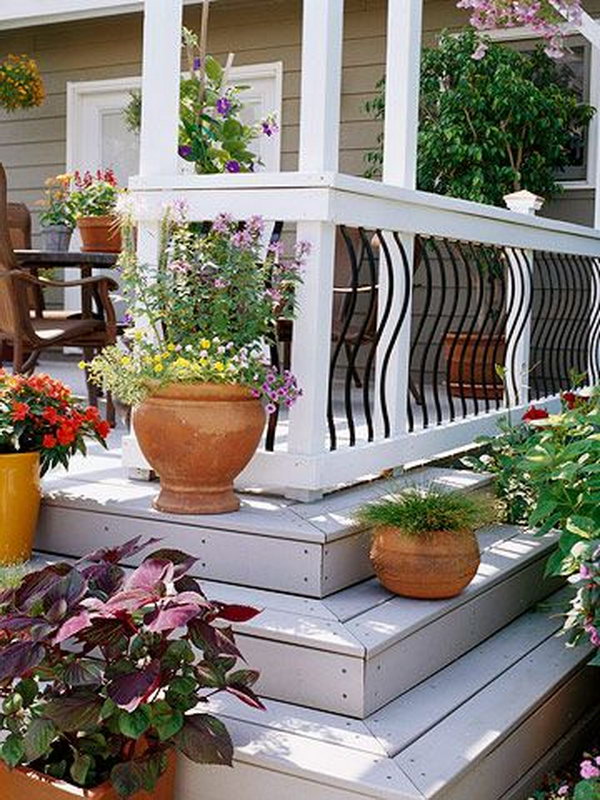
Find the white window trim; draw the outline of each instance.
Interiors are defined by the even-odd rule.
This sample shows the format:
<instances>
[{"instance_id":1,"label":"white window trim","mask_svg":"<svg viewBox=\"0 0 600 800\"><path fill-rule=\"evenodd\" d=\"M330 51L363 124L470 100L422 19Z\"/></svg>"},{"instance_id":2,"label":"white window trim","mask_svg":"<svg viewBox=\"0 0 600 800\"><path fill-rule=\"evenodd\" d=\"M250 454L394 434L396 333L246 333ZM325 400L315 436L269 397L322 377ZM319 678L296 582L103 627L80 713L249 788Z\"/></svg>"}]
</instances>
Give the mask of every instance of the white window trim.
<instances>
[{"instance_id":1,"label":"white window trim","mask_svg":"<svg viewBox=\"0 0 600 800\"><path fill-rule=\"evenodd\" d=\"M595 180L600 164L600 53L594 45L586 40L590 50L589 96L588 103L598 110L590 123L588 133L589 139L588 143L587 174L586 179L558 181L556 182L566 191L596 190ZM512 42L532 40L542 41L539 35L530 25L517 28L505 28L486 31L485 35L498 42ZM565 29L565 36L582 35L581 31L574 27L569 27Z\"/></svg>"},{"instance_id":2,"label":"white window trim","mask_svg":"<svg viewBox=\"0 0 600 800\"><path fill-rule=\"evenodd\" d=\"M75 161L75 143L77 132L80 128L81 98L88 96L116 90L133 90L141 88L141 76L136 76L87 81L67 82L66 159L66 165L67 171L71 171L79 166ZM274 79L275 95L275 106L272 110L276 115L281 126L282 118L283 92L283 62L274 62L237 66L233 66L230 71L232 81L241 85L262 79L269 78ZM281 133L273 139L272 146L275 152L275 158L279 170L281 165Z\"/></svg>"}]
</instances>

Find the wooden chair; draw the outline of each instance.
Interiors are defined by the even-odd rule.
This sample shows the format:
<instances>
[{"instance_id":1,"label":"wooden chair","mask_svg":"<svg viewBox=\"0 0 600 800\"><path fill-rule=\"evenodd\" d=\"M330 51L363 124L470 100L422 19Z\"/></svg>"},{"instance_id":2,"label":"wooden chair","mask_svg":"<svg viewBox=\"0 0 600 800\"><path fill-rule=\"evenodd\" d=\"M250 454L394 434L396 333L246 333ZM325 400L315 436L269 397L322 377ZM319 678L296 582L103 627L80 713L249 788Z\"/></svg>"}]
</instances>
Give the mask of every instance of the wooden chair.
<instances>
[{"instance_id":1,"label":"wooden chair","mask_svg":"<svg viewBox=\"0 0 600 800\"><path fill-rule=\"evenodd\" d=\"M0 163L0 340L13 346L13 371L27 373L33 371L41 352L49 348L72 346L82 348L87 361L105 347L116 342L117 334L117 323L110 293L118 288L117 283L107 276L90 277L71 281L56 281L38 277L18 267L9 234L6 174ZM43 311L31 307L31 289L41 292L50 287L60 288L81 287L82 293L87 290L96 301L96 311L82 311L77 317L59 318L47 317ZM111 399L107 397L107 416L110 422L114 423L114 409ZM98 393L88 382L89 401L97 405Z\"/></svg>"}]
</instances>

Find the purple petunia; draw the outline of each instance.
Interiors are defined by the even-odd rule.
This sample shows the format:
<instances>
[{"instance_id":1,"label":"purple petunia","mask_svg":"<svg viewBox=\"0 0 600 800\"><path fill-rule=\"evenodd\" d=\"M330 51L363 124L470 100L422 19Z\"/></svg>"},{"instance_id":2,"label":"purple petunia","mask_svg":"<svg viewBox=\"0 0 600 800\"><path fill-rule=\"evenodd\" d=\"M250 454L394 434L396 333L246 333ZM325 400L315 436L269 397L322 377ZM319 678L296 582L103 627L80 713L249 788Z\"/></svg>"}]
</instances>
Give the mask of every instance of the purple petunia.
<instances>
[{"instance_id":1,"label":"purple petunia","mask_svg":"<svg viewBox=\"0 0 600 800\"><path fill-rule=\"evenodd\" d=\"M223 96L216 101L215 107L218 113L223 116L227 116L231 112L232 108L232 103L227 97Z\"/></svg>"},{"instance_id":2,"label":"purple petunia","mask_svg":"<svg viewBox=\"0 0 600 800\"><path fill-rule=\"evenodd\" d=\"M234 173L239 173L241 170L241 166L238 160L232 159L227 162L225 166L227 172Z\"/></svg>"},{"instance_id":3,"label":"purple petunia","mask_svg":"<svg viewBox=\"0 0 600 800\"><path fill-rule=\"evenodd\" d=\"M191 146L187 145L180 145L178 148L178 152L179 156L185 159L191 158L190 157L192 153L192 149Z\"/></svg>"}]
</instances>

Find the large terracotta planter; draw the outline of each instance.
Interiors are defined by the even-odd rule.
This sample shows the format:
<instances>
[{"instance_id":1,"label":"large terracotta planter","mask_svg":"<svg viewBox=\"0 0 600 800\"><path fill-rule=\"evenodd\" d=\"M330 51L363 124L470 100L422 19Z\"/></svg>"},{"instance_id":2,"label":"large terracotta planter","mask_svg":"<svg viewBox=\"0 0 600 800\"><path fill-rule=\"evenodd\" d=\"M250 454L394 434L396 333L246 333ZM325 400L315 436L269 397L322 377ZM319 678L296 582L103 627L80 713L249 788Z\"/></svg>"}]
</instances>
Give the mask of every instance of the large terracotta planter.
<instances>
[{"instance_id":1,"label":"large terracotta planter","mask_svg":"<svg viewBox=\"0 0 600 800\"><path fill-rule=\"evenodd\" d=\"M80 217L77 221L77 225L81 236L82 242L81 250L84 252L100 252L117 253L121 251L122 247L121 235L118 218L112 215L89 217Z\"/></svg>"},{"instance_id":2,"label":"large terracotta planter","mask_svg":"<svg viewBox=\"0 0 600 800\"><path fill-rule=\"evenodd\" d=\"M454 532L436 531L418 535L405 534L395 527L382 526L375 529L371 549L371 560L378 579L391 592L412 598L439 599L456 596L470 583L477 571L480 561L480 552L475 534L468 530Z\"/></svg>"},{"instance_id":3,"label":"large terracotta planter","mask_svg":"<svg viewBox=\"0 0 600 800\"><path fill-rule=\"evenodd\" d=\"M487 399L491 400L502 399L504 392L503 382L496 371L496 364L504 365L505 360L506 344L504 336L477 333L451 333L447 334L444 340L444 349L449 365L449 373L450 391L453 396L462 396L468 398Z\"/></svg>"},{"instance_id":4,"label":"large terracotta planter","mask_svg":"<svg viewBox=\"0 0 600 800\"><path fill-rule=\"evenodd\" d=\"M212 514L234 511L239 508L239 501L233 490L233 481L250 461L259 443L265 423L265 413L260 401L252 397L248 388L235 385L208 384L172 384L161 388L134 410L133 425L142 452L160 478L161 491L154 504L158 510L179 514Z\"/></svg>"},{"instance_id":5,"label":"large terracotta planter","mask_svg":"<svg viewBox=\"0 0 600 800\"><path fill-rule=\"evenodd\" d=\"M8 565L21 563L30 559L38 518L41 498L39 453L16 453L14 454L0 454L0 565Z\"/></svg>"},{"instance_id":6,"label":"large terracotta planter","mask_svg":"<svg viewBox=\"0 0 600 800\"><path fill-rule=\"evenodd\" d=\"M0 762L0 799L5 800L120 800L119 796L109 783L105 783L95 789L81 789L65 782L54 779L28 768L21 767L10 771L5 765ZM176 761L175 753L170 753L168 769L160 779L153 793L142 791L132 796L129 800L173 800L174 792Z\"/></svg>"}]
</instances>

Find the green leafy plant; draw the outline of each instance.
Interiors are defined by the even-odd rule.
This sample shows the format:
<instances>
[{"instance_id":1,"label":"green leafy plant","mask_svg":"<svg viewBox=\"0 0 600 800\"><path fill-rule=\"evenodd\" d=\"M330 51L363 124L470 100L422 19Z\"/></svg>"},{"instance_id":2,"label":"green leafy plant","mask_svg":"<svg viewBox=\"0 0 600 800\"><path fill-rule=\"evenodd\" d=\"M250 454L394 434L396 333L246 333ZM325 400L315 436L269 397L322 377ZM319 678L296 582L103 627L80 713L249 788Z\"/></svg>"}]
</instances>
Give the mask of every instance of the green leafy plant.
<instances>
[{"instance_id":1,"label":"green leafy plant","mask_svg":"<svg viewBox=\"0 0 600 800\"><path fill-rule=\"evenodd\" d=\"M180 124L178 153L184 160L194 163L196 171L202 174L252 172L260 162L256 155L250 148L253 142L260 136L272 137L278 133L279 127L273 114L254 124L246 124L243 120L243 105L241 94L248 86L228 86L228 74L232 61L232 56L224 68L215 58L204 53L204 48L195 33L188 29L183 28L183 47L188 63L188 72L180 77ZM142 98L140 92L132 92L131 99L124 112L128 127L135 132L140 131Z\"/></svg>"},{"instance_id":2,"label":"green leafy plant","mask_svg":"<svg viewBox=\"0 0 600 800\"><path fill-rule=\"evenodd\" d=\"M473 54L479 40L474 32L468 31L458 36L443 33L437 47L423 49L420 125L418 145L418 187L423 190L501 206L505 194L524 188L548 199L561 190L555 175L567 166L572 142L581 136L596 111L590 106L582 103L563 77L555 63L548 59L541 48L530 54L523 54L496 42L486 40L487 50L485 58L474 59ZM367 104L367 110L375 119L382 119L385 111L384 81L380 81L376 98ZM368 178L380 174L382 159L382 139L377 148L366 154Z\"/></svg>"},{"instance_id":3,"label":"green leafy plant","mask_svg":"<svg viewBox=\"0 0 600 800\"><path fill-rule=\"evenodd\" d=\"M371 526L389 526L398 528L401 533L408 535L424 535L436 531L446 531L450 533L458 533L472 530L490 521L493 517L489 502L481 498L454 492L444 492L434 489L423 492L415 487L366 505L359 510L357 518L361 523Z\"/></svg>"},{"instance_id":4,"label":"green leafy plant","mask_svg":"<svg viewBox=\"0 0 600 800\"><path fill-rule=\"evenodd\" d=\"M108 168L107 170L99 170L93 175L89 170L82 174L77 170L73 175L73 184L70 196L70 202L75 218L84 217L97 217L111 215L115 213L120 192L114 172Z\"/></svg>"},{"instance_id":5,"label":"green leafy plant","mask_svg":"<svg viewBox=\"0 0 600 800\"><path fill-rule=\"evenodd\" d=\"M0 61L0 107L10 112L18 110L37 107L42 104L46 96L43 81L36 61L25 54L21 55L10 54Z\"/></svg>"},{"instance_id":6,"label":"green leafy plant","mask_svg":"<svg viewBox=\"0 0 600 800\"><path fill-rule=\"evenodd\" d=\"M308 243L299 242L289 260L281 243L273 243L264 254L262 242L264 223L259 216L240 222L223 213L211 225L202 229L186 221L184 208L179 204L165 214L161 228L161 243L158 270L153 273L138 263L133 237L133 220L126 217L123 230L124 247L120 261L124 294L131 315L142 322L122 346L107 348L88 365L91 379L127 403L136 403L162 385L170 383L220 382L246 385L256 397L264 396L270 413L280 404L291 405L300 394L295 377L288 371L278 372L265 359L263 341L272 342L275 318L293 317L295 290L302 278L304 259L309 250Z\"/></svg>"},{"instance_id":7,"label":"green leafy plant","mask_svg":"<svg viewBox=\"0 0 600 800\"><path fill-rule=\"evenodd\" d=\"M140 566L128 573L117 564L136 555L153 542L141 542L139 537L120 546L100 549L74 564L56 563L26 575L21 584L0 594L0 728L4 734L0 757L10 768L22 765L80 787L91 788L108 781L124 798L143 790L151 792L166 769L168 752L175 749L197 763L231 764L233 747L225 725L208 711L207 698L223 690L256 709L263 706L251 688L259 675L250 668L234 669L240 655L229 623L249 620L259 612L251 607L210 602L190 573L196 559L177 550L161 549L144 559Z\"/></svg>"},{"instance_id":8,"label":"green leafy plant","mask_svg":"<svg viewBox=\"0 0 600 800\"><path fill-rule=\"evenodd\" d=\"M64 226L71 229L75 228L75 211L73 199L71 195L71 184L73 175L66 173L49 178L45 181L46 189L44 193L44 198L40 203L42 207L39 216L40 224L45 227L54 226Z\"/></svg>"}]
</instances>

